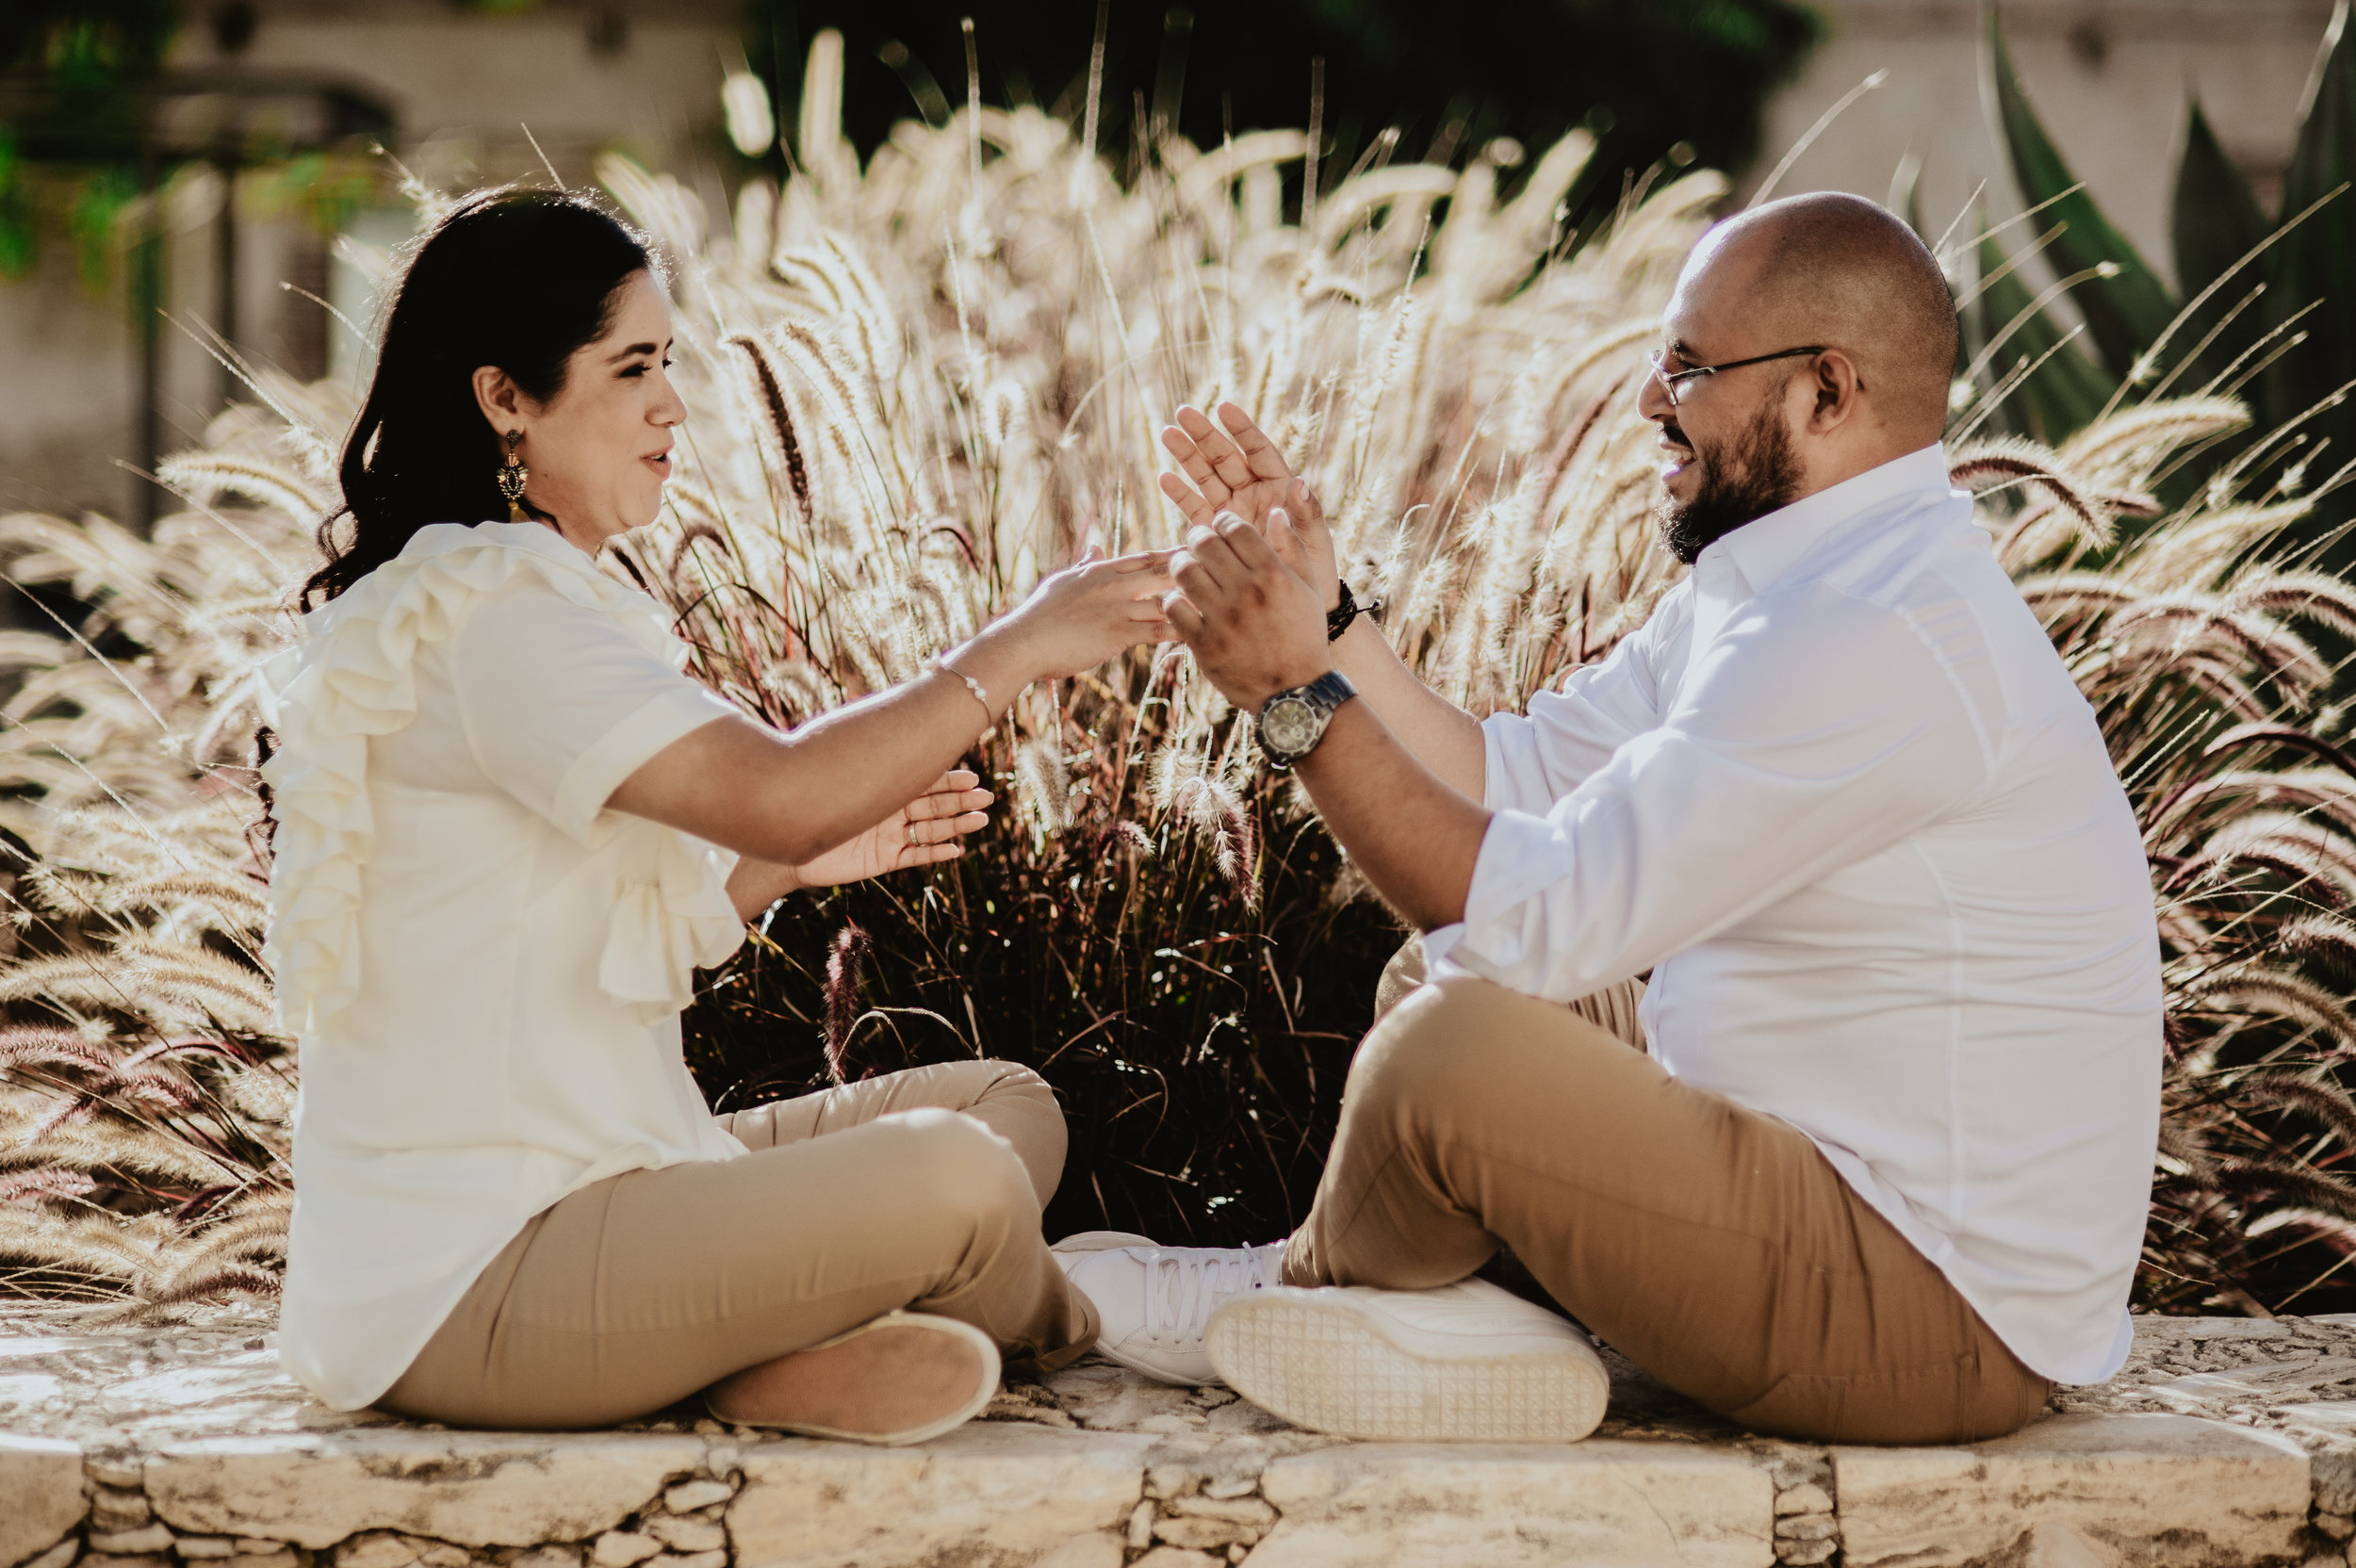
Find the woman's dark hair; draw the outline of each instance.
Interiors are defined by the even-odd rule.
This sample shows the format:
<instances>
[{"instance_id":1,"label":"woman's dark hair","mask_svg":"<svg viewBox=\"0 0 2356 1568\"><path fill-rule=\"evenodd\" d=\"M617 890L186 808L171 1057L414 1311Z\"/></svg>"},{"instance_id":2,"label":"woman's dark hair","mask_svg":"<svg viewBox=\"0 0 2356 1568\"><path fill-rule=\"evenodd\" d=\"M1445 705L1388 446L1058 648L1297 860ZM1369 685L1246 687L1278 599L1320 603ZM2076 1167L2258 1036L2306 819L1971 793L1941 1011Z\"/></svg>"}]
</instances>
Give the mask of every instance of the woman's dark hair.
<instances>
[{"instance_id":1,"label":"woman's dark hair","mask_svg":"<svg viewBox=\"0 0 2356 1568\"><path fill-rule=\"evenodd\" d=\"M483 365L499 368L533 400L545 403L561 392L569 356L609 331L622 283L642 269L662 273L646 237L585 199L563 192L504 188L472 194L449 211L416 245L385 318L374 378L340 459L343 506L321 522L318 538L327 563L303 584L302 606L332 599L400 552L417 530L434 522L473 523L508 515L495 478L505 452L477 404L471 377Z\"/></svg>"}]
</instances>

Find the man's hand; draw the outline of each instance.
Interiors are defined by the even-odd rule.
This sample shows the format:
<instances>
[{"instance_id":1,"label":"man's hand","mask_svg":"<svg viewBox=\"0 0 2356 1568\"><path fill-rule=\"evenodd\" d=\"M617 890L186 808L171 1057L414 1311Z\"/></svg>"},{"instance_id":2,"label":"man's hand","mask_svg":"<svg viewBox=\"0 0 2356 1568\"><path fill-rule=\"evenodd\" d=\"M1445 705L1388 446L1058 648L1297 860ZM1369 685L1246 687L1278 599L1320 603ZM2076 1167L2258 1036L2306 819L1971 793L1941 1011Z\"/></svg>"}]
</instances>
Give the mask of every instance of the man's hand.
<instances>
[{"instance_id":1,"label":"man's hand","mask_svg":"<svg viewBox=\"0 0 2356 1568\"><path fill-rule=\"evenodd\" d=\"M1324 612L1315 592L1281 559L1258 529L1231 514L1217 516L1214 526L1191 529L1186 545L1170 562L1177 587L1164 601L1165 614L1187 643L1200 668L1229 701L1252 713L1273 694L1313 681L1333 668L1324 625ZM1284 514L1278 508L1271 519L1282 523Z\"/></svg>"},{"instance_id":2,"label":"man's hand","mask_svg":"<svg viewBox=\"0 0 2356 1568\"><path fill-rule=\"evenodd\" d=\"M941 776L931 788L880 824L846 842L793 870L796 882L803 887L835 886L958 858L965 852L958 839L986 825L992 792L979 787L976 774L959 767Z\"/></svg>"},{"instance_id":3,"label":"man's hand","mask_svg":"<svg viewBox=\"0 0 2356 1568\"><path fill-rule=\"evenodd\" d=\"M1180 407L1176 424L1163 428L1161 439L1193 484L1171 473L1161 476L1160 488L1192 524L1209 528L1220 513L1231 513L1262 529L1280 558L1316 590L1326 612L1338 606L1340 588L1336 556L1318 499L1307 482L1294 476L1277 449L1240 407L1229 401L1217 409L1225 433L1197 408Z\"/></svg>"}]
</instances>

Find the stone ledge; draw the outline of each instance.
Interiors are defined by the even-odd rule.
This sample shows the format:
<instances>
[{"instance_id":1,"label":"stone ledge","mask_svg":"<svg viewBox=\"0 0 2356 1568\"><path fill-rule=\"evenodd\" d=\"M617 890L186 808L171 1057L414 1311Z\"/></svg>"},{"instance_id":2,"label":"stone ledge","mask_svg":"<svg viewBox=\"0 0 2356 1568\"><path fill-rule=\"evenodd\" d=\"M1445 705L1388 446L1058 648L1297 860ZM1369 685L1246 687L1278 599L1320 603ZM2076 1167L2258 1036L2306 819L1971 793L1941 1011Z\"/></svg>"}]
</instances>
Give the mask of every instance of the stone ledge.
<instances>
[{"instance_id":1,"label":"stone ledge","mask_svg":"<svg viewBox=\"0 0 2356 1568\"><path fill-rule=\"evenodd\" d=\"M2143 1320L2130 1366L2103 1388L2064 1391L2045 1418L2004 1441L1951 1448L1832 1448L1754 1438L1696 1409L1615 1357L1612 1415L1595 1440L1559 1446L1352 1444L1295 1430L1219 1389L1168 1389L1095 1361L1001 1396L984 1420L917 1448L885 1450L726 1429L683 1411L609 1433L461 1433L315 1406L278 1371L266 1320L236 1311L199 1312L162 1329L73 1333L71 1313L0 1308L0 1568L1455 1568L1842 1565L1903 1568L2337 1568L2356 1529L2356 1320Z\"/></svg>"}]
</instances>

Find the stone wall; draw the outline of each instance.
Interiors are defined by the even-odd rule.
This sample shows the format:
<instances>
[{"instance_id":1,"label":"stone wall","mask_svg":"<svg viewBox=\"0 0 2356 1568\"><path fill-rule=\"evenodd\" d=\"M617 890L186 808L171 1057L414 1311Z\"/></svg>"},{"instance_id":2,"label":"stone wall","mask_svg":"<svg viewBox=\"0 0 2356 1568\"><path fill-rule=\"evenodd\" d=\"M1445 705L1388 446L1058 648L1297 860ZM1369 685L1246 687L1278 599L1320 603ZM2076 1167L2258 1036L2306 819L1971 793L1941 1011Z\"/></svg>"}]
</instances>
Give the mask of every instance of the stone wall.
<instances>
[{"instance_id":1,"label":"stone wall","mask_svg":"<svg viewBox=\"0 0 2356 1568\"><path fill-rule=\"evenodd\" d=\"M1352 1444L1290 1429L1220 1389L1168 1389L1097 1362L1005 1392L982 1420L922 1447L885 1450L728 1429L682 1408L621 1430L568 1434L467 1433L320 1409L284 1379L266 1337L235 1315L167 1330L42 1335L0 1312L0 1568L1769 1568L1777 1563L1870 1568L2340 1568L2356 1525L2356 1323L2148 1319L2128 1369L2103 1388L2069 1391L2047 1416L2011 1438L1961 1447L1869 1448L1773 1442L1730 1428L1615 1359L1612 1413L1595 1439L1570 1446Z\"/></svg>"}]
</instances>

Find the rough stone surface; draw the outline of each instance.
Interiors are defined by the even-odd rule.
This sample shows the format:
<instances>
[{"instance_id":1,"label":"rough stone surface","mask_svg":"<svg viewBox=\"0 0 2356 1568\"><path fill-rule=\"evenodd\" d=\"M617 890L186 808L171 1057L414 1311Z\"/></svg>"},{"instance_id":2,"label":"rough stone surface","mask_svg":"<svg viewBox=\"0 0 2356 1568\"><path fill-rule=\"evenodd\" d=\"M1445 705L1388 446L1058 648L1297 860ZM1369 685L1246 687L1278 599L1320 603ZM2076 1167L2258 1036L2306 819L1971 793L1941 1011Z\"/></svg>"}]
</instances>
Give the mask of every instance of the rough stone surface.
<instances>
[{"instance_id":1,"label":"rough stone surface","mask_svg":"<svg viewBox=\"0 0 2356 1568\"><path fill-rule=\"evenodd\" d=\"M103 1484L96 1487L90 1494L89 1525L92 1532L116 1533L139 1529L153 1519L152 1510L143 1493Z\"/></svg>"},{"instance_id":2,"label":"rough stone surface","mask_svg":"<svg viewBox=\"0 0 2356 1568\"><path fill-rule=\"evenodd\" d=\"M731 1487L722 1480L701 1479L678 1483L666 1489L663 1498L664 1507L673 1513L689 1513L713 1505L727 1502L733 1493Z\"/></svg>"},{"instance_id":3,"label":"rough stone surface","mask_svg":"<svg viewBox=\"0 0 2356 1568\"><path fill-rule=\"evenodd\" d=\"M581 1568L581 1553L577 1547L564 1544L551 1544L534 1548L513 1559L506 1568Z\"/></svg>"},{"instance_id":4,"label":"rough stone surface","mask_svg":"<svg viewBox=\"0 0 2356 1568\"><path fill-rule=\"evenodd\" d=\"M1773 1483L1765 1472L1741 1454L1608 1440L1563 1446L1351 1445L1276 1460L1263 1477L1263 1492L1284 1517L1250 1557L1256 1568L1339 1568L1394 1563L1400 1568L1459 1568L1469 1561L1500 1568L1632 1563L1755 1568L1772 1561Z\"/></svg>"},{"instance_id":5,"label":"rough stone surface","mask_svg":"<svg viewBox=\"0 0 2356 1568\"><path fill-rule=\"evenodd\" d=\"M646 1520L644 1527L646 1532L674 1552L692 1554L725 1548L728 1540L726 1528L718 1522L699 1517L659 1514Z\"/></svg>"},{"instance_id":6,"label":"rough stone surface","mask_svg":"<svg viewBox=\"0 0 2356 1568\"><path fill-rule=\"evenodd\" d=\"M662 1552L662 1544L649 1536L632 1531L612 1530L599 1535L592 1545L591 1556L599 1568L630 1568Z\"/></svg>"},{"instance_id":7,"label":"rough stone surface","mask_svg":"<svg viewBox=\"0 0 2356 1568\"><path fill-rule=\"evenodd\" d=\"M1122 1537L1111 1532L1094 1532L1074 1538L1038 1560L1034 1568L1121 1568L1127 1558Z\"/></svg>"},{"instance_id":8,"label":"rough stone surface","mask_svg":"<svg viewBox=\"0 0 2356 1568\"><path fill-rule=\"evenodd\" d=\"M615 1527L657 1497L667 1480L705 1465L704 1442L692 1436L640 1433L501 1434L380 1428L333 1433L205 1439L166 1448L147 1467L148 1493L160 1517L177 1528L204 1533L265 1534L314 1549L327 1547L363 1530L387 1528L475 1546L580 1541Z\"/></svg>"},{"instance_id":9,"label":"rough stone surface","mask_svg":"<svg viewBox=\"0 0 2356 1568\"><path fill-rule=\"evenodd\" d=\"M335 1550L335 1568L403 1568L418 1560L423 1545L397 1532L387 1531L369 1531L351 1538L341 1543Z\"/></svg>"},{"instance_id":10,"label":"rough stone surface","mask_svg":"<svg viewBox=\"0 0 2356 1568\"><path fill-rule=\"evenodd\" d=\"M1834 1507L1833 1497L1821 1486L1809 1482L1778 1494L1774 1510L1778 1516L1831 1512Z\"/></svg>"},{"instance_id":11,"label":"rough stone surface","mask_svg":"<svg viewBox=\"0 0 2356 1568\"><path fill-rule=\"evenodd\" d=\"M917 1449L881 1452L724 1427L685 1404L602 1434L463 1434L318 1406L279 1369L266 1309L187 1308L160 1325L106 1328L88 1309L0 1305L0 1429L79 1443L51 1453L52 1486L70 1511L39 1546L10 1506L0 1510L0 1568L783 1568L858 1563L863 1568L1201 1568L1202 1564L1551 1563L1889 1563L1875 1532L1904 1527L1939 1536L1912 1560L1930 1568L1964 1550L2006 1568L2279 1563L2348 1568L2339 1538L2356 1536L2356 1319L2142 1319L2126 1368L2101 1388L2062 1390L2045 1421L2006 1442L1922 1454L1964 1468L1972 1536L1854 1484L1886 1456L1841 1450L1842 1478L1825 1447L1754 1437L1681 1398L1609 1350L1613 1393L1606 1424L1567 1463L1529 1449L1405 1448L1352 1444L1291 1429L1222 1390L1166 1388L1095 1360L1004 1391L975 1425ZM1728 1485L1747 1490L1732 1532L1687 1515ZM0 1442L0 1498L15 1505L25 1457ZM2093 1445L2070 1439L2086 1419L2132 1416ZM1680 1474L1663 1500L1628 1477ZM2231 1451L2184 1453L2187 1425ZM169 1560L149 1510L182 1535ZM1624 1550L1597 1544L1625 1526L1640 1543Z\"/></svg>"},{"instance_id":12,"label":"rough stone surface","mask_svg":"<svg viewBox=\"0 0 2356 1568\"><path fill-rule=\"evenodd\" d=\"M87 1539L88 1547L94 1553L123 1556L136 1556L169 1552L174 1544L172 1532L160 1524L152 1523L134 1529L109 1532L92 1531Z\"/></svg>"},{"instance_id":13,"label":"rough stone surface","mask_svg":"<svg viewBox=\"0 0 2356 1568\"><path fill-rule=\"evenodd\" d=\"M48 1550L82 1519L87 1506L82 1461L74 1444L44 1438L0 1433L0 1496L8 1499L8 1507L0 1510L0 1568L10 1568Z\"/></svg>"},{"instance_id":14,"label":"rough stone surface","mask_svg":"<svg viewBox=\"0 0 2356 1568\"><path fill-rule=\"evenodd\" d=\"M2047 1527L2069 1529L2135 1563L2229 1564L2299 1559L2299 1539L2310 1510L2309 1467L2305 1452L2284 1436L2181 1415L2078 1415L2049 1418L2007 1438L1964 1448L1834 1448L1844 1562L1851 1568L1904 1563L1906 1568L1950 1568L2028 1549L2032 1533Z\"/></svg>"},{"instance_id":15,"label":"rough stone surface","mask_svg":"<svg viewBox=\"0 0 2356 1568\"><path fill-rule=\"evenodd\" d=\"M765 1446L744 1454L744 1484L727 1511L738 1568L889 1568L943 1559L957 1546L974 1562L1019 1564L1035 1561L1077 1537L1120 1527L1137 1502L1149 1435L1082 1434L973 1423L929 1444L907 1448L871 1448L805 1440Z\"/></svg>"}]
</instances>

